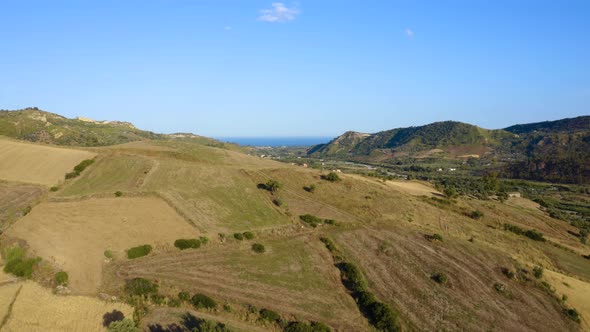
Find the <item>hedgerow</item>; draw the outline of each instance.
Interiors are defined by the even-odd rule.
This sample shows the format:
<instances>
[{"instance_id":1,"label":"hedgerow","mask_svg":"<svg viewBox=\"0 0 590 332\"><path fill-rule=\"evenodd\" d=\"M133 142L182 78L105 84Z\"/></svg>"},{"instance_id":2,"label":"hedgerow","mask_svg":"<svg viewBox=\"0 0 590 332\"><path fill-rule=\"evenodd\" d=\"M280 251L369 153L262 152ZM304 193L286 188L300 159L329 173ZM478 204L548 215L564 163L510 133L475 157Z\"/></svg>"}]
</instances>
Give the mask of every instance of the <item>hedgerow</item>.
<instances>
[{"instance_id":1,"label":"hedgerow","mask_svg":"<svg viewBox=\"0 0 590 332\"><path fill-rule=\"evenodd\" d=\"M140 246L139 246L128 249L127 254L127 255L129 259L133 259L141 257L148 255L151 251L153 246L149 245L142 245Z\"/></svg>"},{"instance_id":2,"label":"hedgerow","mask_svg":"<svg viewBox=\"0 0 590 332\"><path fill-rule=\"evenodd\" d=\"M200 247L202 242L197 239L178 239L174 242L174 246L180 249L180 250L191 249L189 248L195 249Z\"/></svg>"}]
</instances>

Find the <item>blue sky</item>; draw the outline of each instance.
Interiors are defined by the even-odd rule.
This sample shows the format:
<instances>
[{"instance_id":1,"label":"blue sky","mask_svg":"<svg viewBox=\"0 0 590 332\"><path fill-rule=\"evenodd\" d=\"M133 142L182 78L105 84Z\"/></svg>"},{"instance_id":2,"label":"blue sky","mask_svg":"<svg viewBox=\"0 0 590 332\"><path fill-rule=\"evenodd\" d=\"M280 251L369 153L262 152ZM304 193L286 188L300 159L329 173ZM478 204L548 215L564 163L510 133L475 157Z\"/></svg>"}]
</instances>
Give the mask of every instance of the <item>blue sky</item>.
<instances>
[{"instance_id":1,"label":"blue sky","mask_svg":"<svg viewBox=\"0 0 590 332\"><path fill-rule=\"evenodd\" d=\"M482 1L309 0L273 2L254 0L128 0L62 1L0 0L0 108L11 109L34 106L70 117L81 116L102 119L131 121L141 128L161 132L191 132L211 136L334 136L348 130L371 132L444 120L458 120L489 128L590 114L590 1Z\"/></svg>"}]
</instances>

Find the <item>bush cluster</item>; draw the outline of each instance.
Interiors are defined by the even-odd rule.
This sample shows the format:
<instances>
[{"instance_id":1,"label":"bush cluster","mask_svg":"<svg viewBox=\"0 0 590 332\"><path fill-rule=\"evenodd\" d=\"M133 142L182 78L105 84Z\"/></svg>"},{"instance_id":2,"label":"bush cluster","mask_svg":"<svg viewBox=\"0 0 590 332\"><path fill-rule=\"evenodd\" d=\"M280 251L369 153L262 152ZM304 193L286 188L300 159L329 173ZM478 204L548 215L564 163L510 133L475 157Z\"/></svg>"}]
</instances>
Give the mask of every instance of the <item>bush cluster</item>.
<instances>
[{"instance_id":1,"label":"bush cluster","mask_svg":"<svg viewBox=\"0 0 590 332\"><path fill-rule=\"evenodd\" d=\"M311 185L303 187L304 190L311 193L314 193L316 189L316 185L315 184L311 184Z\"/></svg>"},{"instance_id":2,"label":"bush cluster","mask_svg":"<svg viewBox=\"0 0 590 332\"><path fill-rule=\"evenodd\" d=\"M234 233L234 238L241 241L245 239L247 240L251 240L255 238L255 237L254 233L247 231L246 232L240 233Z\"/></svg>"},{"instance_id":3,"label":"bush cluster","mask_svg":"<svg viewBox=\"0 0 590 332\"><path fill-rule=\"evenodd\" d=\"M281 320L281 316L276 312L272 310L266 309L262 309L259 311L260 319L261 319L266 321L279 323Z\"/></svg>"},{"instance_id":4,"label":"bush cluster","mask_svg":"<svg viewBox=\"0 0 590 332\"><path fill-rule=\"evenodd\" d=\"M203 308L212 309L216 307L217 303L213 299L206 295L199 293L194 295L191 299L191 304L196 308Z\"/></svg>"},{"instance_id":5,"label":"bush cluster","mask_svg":"<svg viewBox=\"0 0 590 332\"><path fill-rule=\"evenodd\" d=\"M435 233L436 234L429 235L425 235L425 238L430 241L432 242L435 241L443 242L443 238L441 234Z\"/></svg>"},{"instance_id":6,"label":"bush cluster","mask_svg":"<svg viewBox=\"0 0 590 332\"><path fill-rule=\"evenodd\" d=\"M174 243L175 247L181 249L179 250L191 249L195 249L200 247L201 245L201 241L197 239L177 239Z\"/></svg>"},{"instance_id":7,"label":"bush cluster","mask_svg":"<svg viewBox=\"0 0 590 332\"><path fill-rule=\"evenodd\" d=\"M538 241L542 241L542 242L546 241L542 233L536 231L531 229L527 230L525 230L515 225L505 223L504 226L504 230L509 231L518 235L526 236L527 237L533 240Z\"/></svg>"},{"instance_id":8,"label":"bush cluster","mask_svg":"<svg viewBox=\"0 0 590 332\"><path fill-rule=\"evenodd\" d=\"M128 249L127 254L127 255L129 259L133 259L145 256L149 254L152 250L152 246L150 245L143 245L139 246Z\"/></svg>"},{"instance_id":9,"label":"bush cluster","mask_svg":"<svg viewBox=\"0 0 590 332\"><path fill-rule=\"evenodd\" d=\"M65 179L69 179L74 178L78 176L89 166L94 163L95 159L86 159L88 160L84 160L74 167L74 171L67 173L66 172Z\"/></svg>"},{"instance_id":10,"label":"bush cluster","mask_svg":"<svg viewBox=\"0 0 590 332\"><path fill-rule=\"evenodd\" d=\"M146 295L153 294L157 293L158 289L158 285L146 279L142 278L135 278L127 281L125 287L125 291L131 295Z\"/></svg>"},{"instance_id":11,"label":"bush cluster","mask_svg":"<svg viewBox=\"0 0 590 332\"><path fill-rule=\"evenodd\" d=\"M543 267L539 266L535 266L533 269L533 274L535 278L540 279L543 275L544 271Z\"/></svg>"},{"instance_id":12,"label":"bush cluster","mask_svg":"<svg viewBox=\"0 0 590 332\"><path fill-rule=\"evenodd\" d=\"M320 225L325 224L332 225L336 225L336 221L332 219L323 219L313 215L309 214L303 214L305 215L300 215L300 220L301 220L310 226L314 228L315 228Z\"/></svg>"},{"instance_id":13,"label":"bush cluster","mask_svg":"<svg viewBox=\"0 0 590 332\"><path fill-rule=\"evenodd\" d=\"M110 324L107 329L108 332L137 332L141 331L141 330L137 328L135 323L133 320L127 319L123 319L119 321L115 321Z\"/></svg>"},{"instance_id":14,"label":"bush cluster","mask_svg":"<svg viewBox=\"0 0 590 332\"><path fill-rule=\"evenodd\" d=\"M324 243L326 247L330 252L335 253L337 250L337 248L333 241L330 239L325 237L321 237L320 240Z\"/></svg>"},{"instance_id":15,"label":"bush cluster","mask_svg":"<svg viewBox=\"0 0 590 332\"><path fill-rule=\"evenodd\" d=\"M15 248L10 248L5 251L4 256L5 261L4 272L13 274L18 277L31 278L33 271L34 267L41 261L41 257L31 258L27 258L25 249L20 247L13 247Z\"/></svg>"},{"instance_id":16,"label":"bush cluster","mask_svg":"<svg viewBox=\"0 0 590 332\"><path fill-rule=\"evenodd\" d=\"M355 299L360 310L368 319L370 323L378 329L384 331L399 331L400 327L397 315L388 305L378 301L372 293L368 289L365 281L359 268L354 264L347 262L341 262L336 265L341 272L342 281L345 286L352 294Z\"/></svg>"}]
</instances>

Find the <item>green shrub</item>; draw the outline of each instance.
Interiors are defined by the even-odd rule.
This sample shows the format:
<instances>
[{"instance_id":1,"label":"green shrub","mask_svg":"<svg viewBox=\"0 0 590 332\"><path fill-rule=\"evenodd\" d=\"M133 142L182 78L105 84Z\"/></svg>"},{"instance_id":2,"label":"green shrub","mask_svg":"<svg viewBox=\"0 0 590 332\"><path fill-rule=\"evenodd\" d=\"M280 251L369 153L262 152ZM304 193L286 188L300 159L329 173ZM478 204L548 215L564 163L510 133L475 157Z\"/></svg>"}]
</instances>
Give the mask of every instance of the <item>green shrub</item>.
<instances>
[{"instance_id":1,"label":"green shrub","mask_svg":"<svg viewBox=\"0 0 590 332\"><path fill-rule=\"evenodd\" d=\"M301 220L307 224L315 228L316 227L322 224L323 220L320 218L310 214L306 214L304 215L300 215L300 220Z\"/></svg>"},{"instance_id":2,"label":"green shrub","mask_svg":"<svg viewBox=\"0 0 590 332\"><path fill-rule=\"evenodd\" d=\"M69 172L65 174L65 179L68 180L66 179L71 179L77 177L79 174L75 172Z\"/></svg>"},{"instance_id":3,"label":"green shrub","mask_svg":"<svg viewBox=\"0 0 590 332\"><path fill-rule=\"evenodd\" d=\"M336 246L331 239L325 237L321 237L320 239L325 245L328 250L333 253L337 251L337 247Z\"/></svg>"},{"instance_id":4,"label":"green shrub","mask_svg":"<svg viewBox=\"0 0 590 332\"><path fill-rule=\"evenodd\" d=\"M131 248L127 251L127 255L129 259L133 259L145 256L149 254L152 250L152 246L150 245L142 245L135 247Z\"/></svg>"},{"instance_id":5,"label":"green shrub","mask_svg":"<svg viewBox=\"0 0 590 332\"><path fill-rule=\"evenodd\" d=\"M257 243L254 243L251 248L254 252L259 253L264 253L265 251L265 246L261 244Z\"/></svg>"},{"instance_id":6,"label":"green shrub","mask_svg":"<svg viewBox=\"0 0 590 332\"><path fill-rule=\"evenodd\" d=\"M234 233L234 238L241 241L245 238L244 237L243 233Z\"/></svg>"},{"instance_id":7,"label":"green shrub","mask_svg":"<svg viewBox=\"0 0 590 332\"><path fill-rule=\"evenodd\" d=\"M291 322L284 328L283 332L330 332L331 330L329 327L322 323L317 322L313 322L310 324L305 323L296 321L292 322Z\"/></svg>"},{"instance_id":8,"label":"green shrub","mask_svg":"<svg viewBox=\"0 0 590 332\"><path fill-rule=\"evenodd\" d=\"M196 249L200 247L201 243L202 242L196 239L179 239L174 242L174 246L180 249L181 250L190 249L188 248Z\"/></svg>"},{"instance_id":9,"label":"green shrub","mask_svg":"<svg viewBox=\"0 0 590 332\"><path fill-rule=\"evenodd\" d=\"M261 309L259 313L262 320L265 320L271 322L278 322L281 320L281 316L276 312L268 309Z\"/></svg>"},{"instance_id":10,"label":"green shrub","mask_svg":"<svg viewBox=\"0 0 590 332\"><path fill-rule=\"evenodd\" d=\"M190 300L191 298L189 293L184 291L182 291L178 293L178 298L182 301L186 302Z\"/></svg>"},{"instance_id":11,"label":"green shrub","mask_svg":"<svg viewBox=\"0 0 590 332\"><path fill-rule=\"evenodd\" d=\"M564 312L567 317L578 323L581 321L580 316L576 309L564 309Z\"/></svg>"},{"instance_id":12,"label":"green shrub","mask_svg":"<svg viewBox=\"0 0 590 332\"><path fill-rule=\"evenodd\" d=\"M254 239L255 235L251 232L248 231L243 233L243 237L248 240L250 240Z\"/></svg>"},{"instance_id":13,"label":"green shrub","mask_svg":"<svg viewBox=\"0 0 590 332\"><path fill-rule=\"evenodd\" d=\"M269 192L274 193L277 192L281 187L282 189L282 185L279 181L271 179L264 184L266 190L271 191Z\"/></svg>"},{"instance_id":14,"label":"green shrub","mask_svg":"<svg viewBox=\"0 0 590 332\"><path fill-rule=\"evenodd\" d=\"M141 330L137 328L134 321L129 319L123 319L123 320L111 322L106 331L113 332L140 332Z\"/></svg>"},{"instance_id":15,"label":"green shrub","mask_svg":"<svg viewBox=\"0 0 590 332\"><path fill-rule=\"evenodd\" d=\"M178 299L170 299L167 301L167 305L170 307L174 307L176 308L181 306L182 303L183 302Z\"/></svg>"},{"instance_id":16,"label":"green shrub","mask_svg":"<svg viewBox=\"0 0 590 332\"><path fill-rule=\"evenodd\" d=\"M67 273L68 272L62 271L55 273L55 280L58 285L67 285L69 277Z\"/></svg>"},{"instance_id":17,"label":"green shrub","mask_svg":"<svg viewBox=\"0 0 590 332\"><path fill-rule=\"evenodd\" d=\"M346 288L353 292L361 292L366 290L366 283L359 268L355 265L351 263L346 262L342 262L335 265L341 272L342 281Z\"/></svg>"},{"instance_id":18,"label":"green shrub","mask_svg":"<svg viewBox=\"0 0 590 332\"><path fill-rule=\"evenodd\" d=\"M51 192L57 192L59 189L60 188L56 186L52 186L50 189Z\"/></svg>"},{"instance_id":19,"label":"green shrub","mask_svg":"<svg viewBox=\"0 0 590 332\"><path fill-rule=\"evenodd\" d=\"M110 250L106 250L104 251L104 255L106 258L113 259L114 257L114 255L112 251Z\"/></svg>"},{"instance_id":20,"label":"green shrub","mask_svg":"<svg viewBox=\"0 0 590 332\"><path fill-rule=\"evenodd\" d=\"M209 238L205 236L200 236L199 239L200 243L204 245L208 244L209 242Z\"/></svg>"},{"instance_id":21,"label":"green shrub","mask_svg":"<svg viewBox=\"0 0 590 332\"><path fill-rule=\"evenodd\" d=\"M485 215L479 210L473 210L469 215L469 217L476 220L481 218Z\"/></svg>"},{"instance_id":22,"label":"green shrub","mask_svg":"<svg viewBox=\"0 0 590 332\"><path fill-rule=\"evenodd\" d=\"M146 279L142 278L134 278L126 282L125 289L126 292L131 295L147 295L157 293L158 289L158 285Z\"/></svg>"},{"instance_id":23,"label":"green shrub","mask_svg":"<svg viewBox=\"0 0 590 332\"><path fill-rule=\"evenodd\" d=\"M274 204L279 207L283 206L284 205L284 201L280 198L278 197L274 199L273 200L273 204Z\"/></svg>"},{"instance_id":24,"label":"green shrub","mask_svg":"<svg viewBox=\"0 0 590 332\"><path fill-rule=\"evenodd\" d=\"M438 283L443 285L447 283L448 279L447 275L441 272L437 272L431 276L431 279Z\"/></svg>"},{"instance_id":25,"label":"green shrub","mask_svg":"<svg viewBox=\"0 0 590 332\"><path fill-rule=\"evenodd\" d=\"M509 224L505 223L507 224L504 224L504 230L509 231L518 235L526 236L527 237L533 240L542 242L546 241L542 233L536 231L531 229L529 230L525 230L515 225Z\"/></svg>"},{"instance_id":26,"label":"green shrub","mask_svg":"<svg viewBox=\"0 0 590 332\"><path fill-rule=\"evenodd\" d=\"M10 273L18 277L31 278L34 269L37 264L41 261L41 257L31 258L26 258L26 249L19 247L8 248L4 253L5 265L3 270L7 273Z\"/></svg>"},{"instance_id":27,"label":"green shrub","mask_svg":"<svg viewBox=\"0 0 590 332\"><path fill-rule=\"evenodd\" d=\"M22 212L23 216L25 216L29 214L32 210L32 207L30 206L26 206L28 207L24 208Z\"/></svg>"},{"instance_id":28,"label":"green shrub","mask_svg":"<svg viewBox=\"0 0 590 332\"><path fill-rule=\"evenodd\" d=\"M121 191L117 191L113 194L117 197L119 197L123 196L123 193Z\"/></svg>"},{"instance_id":29,"label":"green shrub","mask_svg":"<svg viewBox=\"0 0 590 332\"><path fill-rule=\"evenodd\" d=\"M515 272L513 270L503 267L505 268L501 268L501 271L507 278L512 279L515 277Z\"/></svg>"},{"instance_id":30,"label":"green shrub","mask_svg":"<svg viewBox=\"0 0 590 332\"><path fill-rule=\"evenodd\" d=\"M432 242L435 241L443 242L443 238L442 235L436 233L434 234L425 236L426 238L427 239Z\"/></svg>"},{"instance_id":31,"label":"green shrub","mask_svg":"<svg viewBox=\"0 0 590 332\"><path fill-rule=\"evenodd\" d=\"M535 266L533 269L533 274L535 278L540 279L543 275L544 271L543 267L539 266Z\"/></svg>"},{"instance_id":32,"label":"green shrub","mask_svg":"<svg viewBox=\"0 0 590 332\"><path fill-rule=\"evenodd\" d=\"M510 297L511 296L511 292L509 290L506 286L506 285L499 283L495 283L493 286L496 291L506 297Z\"/></svg>"},{"instance_id":33,"label":"green shrub","mask_svg":"<svg viewBox=\"0 0 590 332\"><path fill-rule=\"evenodd\" d=\"M84 160L74 167L74 172L78 173L78 175L84 171L87 167L94 163L94 159L86 159L88 160Z\"/></svg>"},{"instance_id":34,"label":"green shrub","mask_svg":"<svg viewBox=\"0 0 590 332\"><path fill-rule=\"evenodd\" d=\"M322 175L322 179L332 182L342 181L341 180L341 179L337 173L333 172L329 172L327 175L323 176Z\"/></svg>"},{"instance_id":35,"label":"green shrub","mask_svg":"<svg viewBox=\"0 0 590 332\"><path fill-rule=\"evenodd\" d=\"M199 293L194 295L191 299L191 301L192 305L196 308L205 308L210 309L214 308L218 305L217 304L213 299L206 295Z\"/></svg>"},{"instance_id":36,"label":"green shrub","mask_svg":"<svg viewBox=\"0 0 590 332\"><path fill-rule=\"evenodd\" d=\"M316 185L312 184L310 185L303 188L303 189L308 192L313 193L314 193L316 189Z\"/></svg>"},{"instance_id":37,"label":"green shrub","mask_svg":"<svg viewBox=\"0 0 590 332\"><path fill-rule=\"evenodd\" d=\"M152 294L150 297L151 302L157 305L161 305L165 303L166 297L162 295L158 294Z\"/></svg>"}]
</instances>

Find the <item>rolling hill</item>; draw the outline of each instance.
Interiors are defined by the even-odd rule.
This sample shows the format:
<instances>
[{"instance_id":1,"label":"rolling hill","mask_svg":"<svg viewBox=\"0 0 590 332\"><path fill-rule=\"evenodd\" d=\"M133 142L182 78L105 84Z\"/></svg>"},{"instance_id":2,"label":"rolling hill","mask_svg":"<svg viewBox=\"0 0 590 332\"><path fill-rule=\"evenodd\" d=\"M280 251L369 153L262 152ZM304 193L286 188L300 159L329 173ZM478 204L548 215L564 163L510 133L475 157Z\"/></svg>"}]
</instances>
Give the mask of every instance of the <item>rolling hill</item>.
<instances>
[{"instance_id":1,"label":"rolling hill","mask_svg":"<svg viewBox=\"0 0 590 332\"><path fill-rule=\"evenodd\" d=\"M370 134L347 132L328 143L315 146L309 149L308 155L312 157L345 159L367 162L379 162L395 160L397 158L424 158L457 159L478 158L486 160L498 160L506 162L504 174L509 177L577 183L588 183L590 179L590 115L575 118L512 126L504 129L490 130L464 123L451 121L439 122L417 127L401 128Z\"/></svg>"},{"instance_id":2,"label":"rolling hill","mask_svg":"<svg viewBox=\"0 0 590 332\"><path fill-rule=\"evenodd\" d=\"M105 330L101 321L115 308L145 331L186 331L213 324L234 331L429 331L433 330L570 331L588 330L590 281L590 247L580 239L579 229L564 221L553 218L548 210L527 198L513 197L503 201L462 196L450 200L425 181L385 180L360 175L339 173L339 180L327 181L325 171L265 159L200 141L185 133L175 138L148 139L98 147L50 147L45 144L0 141L18 145L20 153L35 164L39 147L67 166L56 170L67 173L73 155L86 152L96 160L76 177L62 180L50 189L21 167L21 175L7 163L0 163L0 207L10 207L10 213L2 214L0 245L3 269L14 274L0 274L0 329L15 330L22 325L33 331L58 330ZM492 149L503 137L516 135L508 131L494 132L452 121L424 128L391 131L378 137L383 142L367 141L371 136L349 132L337 146L357 146L375 144L409 153L431 148L444 149L465 145ZM35 173L55 175L56 169L50 163L39 163ZM67 285L57 285L56 272L68 272ZM176 240L190 240L199 244L182 251ZM272 191L267 183L272 179L280 184ZM436 140L441 135L449 138L440 144Z\"/></svg>"}]
</instances>

